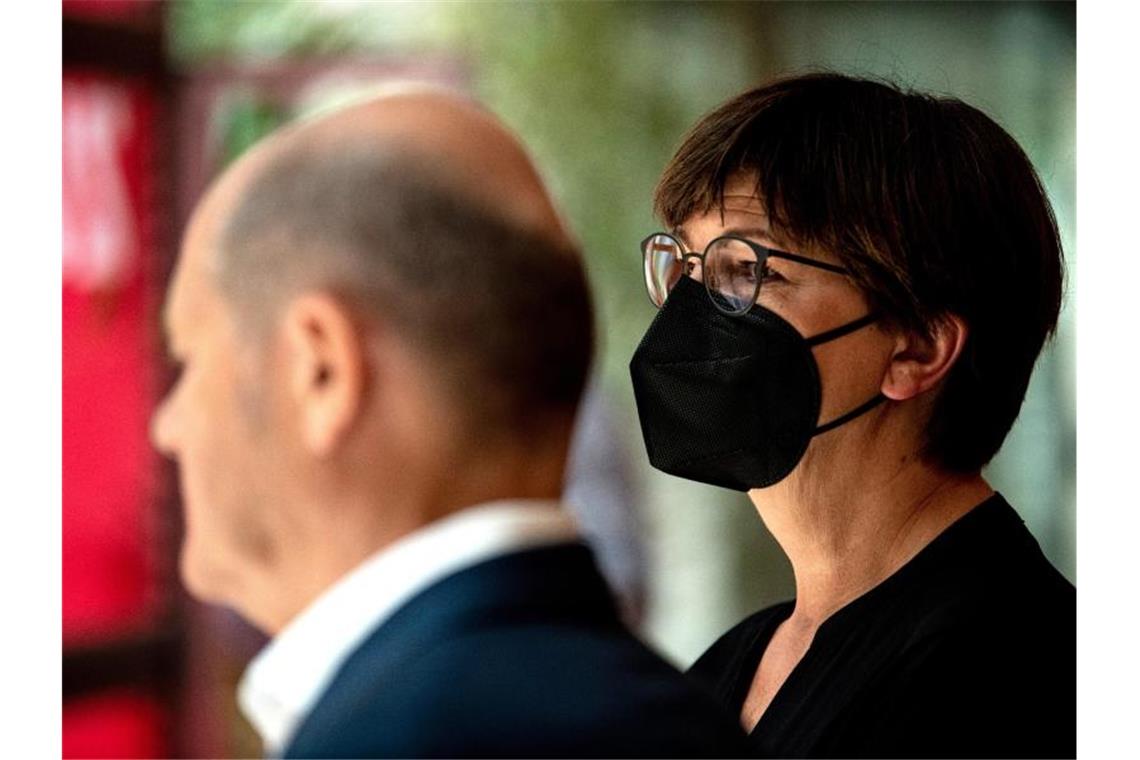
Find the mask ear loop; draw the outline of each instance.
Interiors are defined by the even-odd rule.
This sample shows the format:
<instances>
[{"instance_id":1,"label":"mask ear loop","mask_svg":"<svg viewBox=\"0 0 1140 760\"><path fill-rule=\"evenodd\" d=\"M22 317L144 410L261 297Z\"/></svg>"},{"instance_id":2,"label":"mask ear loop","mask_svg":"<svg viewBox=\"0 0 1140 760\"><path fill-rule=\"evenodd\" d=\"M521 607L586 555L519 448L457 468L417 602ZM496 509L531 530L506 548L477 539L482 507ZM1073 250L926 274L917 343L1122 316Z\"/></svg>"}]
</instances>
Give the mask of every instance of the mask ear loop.
<instances>
[{"instance_id":1,"label":"mask ear loop","mask_svg":"<svg viewBox=\"0 0 1140 760\"><path fill-rule=\"evenodd\" d=\"M878 318L877 313L871 312L864 316L846 324L805 339L809 346L815 346L844 336L875 322ZM876 393L871 399L852 410L816 428L812 435L816 436L829 431L869 411L887 399L880 393Z\"/></svg>"},{"instance_id":2,"label":"mask ear loop","mask_svg":"<svg viewBox=\"0 0 1140 760\"><path fill-rule=\"evenodd\" d=\"M863 404L833 420L818 427L812 433L813 437L829 431L869 411L887 399L882 393L877 393L876 395Z\"/></svg>"},{"instance_id":3,"label":"mask ear loop","mask_svg":"<svg viewBox=\"0 0 1140 760\"><path fill-rule=\"evenodd\" d=\"M809 346L814 346L837 339L864 327L878 320L878 314L872 312L848 323L816 335L806 339Z\"/></svg>"}]
</instances>

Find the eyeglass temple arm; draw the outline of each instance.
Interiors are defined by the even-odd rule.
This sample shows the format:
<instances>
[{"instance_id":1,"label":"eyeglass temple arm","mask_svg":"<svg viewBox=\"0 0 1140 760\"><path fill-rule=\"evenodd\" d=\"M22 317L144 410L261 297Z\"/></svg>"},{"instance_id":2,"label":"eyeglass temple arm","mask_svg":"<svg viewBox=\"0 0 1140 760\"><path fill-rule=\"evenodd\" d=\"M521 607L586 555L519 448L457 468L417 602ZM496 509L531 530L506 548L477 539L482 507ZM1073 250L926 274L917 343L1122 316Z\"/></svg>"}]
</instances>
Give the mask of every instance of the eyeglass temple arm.
<instances>
[{"instance_id":1,"label":"eyeglass temple arm","mask_svg":"<svg viewBox=\"0 0 1140 760\"><path fill-rule=\"evenodd\" d=\"M780 258L815 267L841 274L848 274L848 270L843 267L791 253L764 248L763 249L768 257ZM684 260L688 258L697 258L703 261L705 254L701 253L681 250L678 256L678 260ZM670 251L673 247L668 245L658 244L650 244L649 251Z\"/></svg>"},{"instance_id":2,"label":"eyeglass temple arm","mask_svg":"<svg viewBox=\"0 0 1140 760\"><path fill-rule=\"evenodd\" d=\"M780 251L768 250L767 256L775 258L780 258L815 267L840 274L850 274L846 268L825 262L791 253Z\"/></svg>"}]
</instances>

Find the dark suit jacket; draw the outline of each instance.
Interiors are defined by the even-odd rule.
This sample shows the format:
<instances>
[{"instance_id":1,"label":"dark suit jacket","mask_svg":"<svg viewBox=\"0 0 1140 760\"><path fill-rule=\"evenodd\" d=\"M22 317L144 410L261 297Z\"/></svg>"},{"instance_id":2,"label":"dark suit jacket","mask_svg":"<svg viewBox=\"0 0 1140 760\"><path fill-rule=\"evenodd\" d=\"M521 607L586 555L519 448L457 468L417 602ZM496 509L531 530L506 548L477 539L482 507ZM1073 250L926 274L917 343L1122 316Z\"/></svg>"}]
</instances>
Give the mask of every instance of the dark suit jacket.
<instances>
[{"instance_id":1,"label":"dark suit jacket","mask_svg":"<svg viewBox=\"0 0 1140 760\"><path fill-rule=\"evenodd\" d=\"M285 757L606 756L740 756L743 738L733 718L722 712L705 693L634 638L620 623L606 587L586 546L564 544L503 555L449 576L415 596L375 630L345 662L320 700L298 729L285 752Z\"/></svg>"}]
</instances>

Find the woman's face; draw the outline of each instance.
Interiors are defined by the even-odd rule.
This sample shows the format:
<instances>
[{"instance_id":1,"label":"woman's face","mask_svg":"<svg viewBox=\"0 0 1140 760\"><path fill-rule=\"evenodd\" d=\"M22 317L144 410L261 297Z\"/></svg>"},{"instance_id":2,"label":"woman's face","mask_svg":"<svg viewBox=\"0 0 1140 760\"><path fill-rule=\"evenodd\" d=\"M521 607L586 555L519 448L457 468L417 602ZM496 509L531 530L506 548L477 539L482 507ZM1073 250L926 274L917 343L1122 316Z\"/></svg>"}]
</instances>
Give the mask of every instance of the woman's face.
<instances>
[{"instance_id":1,"label":"woman's face","mask_svg":"<svg viewBox=\"0 0 1140 760\"><path fill-rule=\"evenodd\" d=\"M851 322L867 314L871 310L861 291L844 275L772 256L768 261L768 272L763 279L758 302L785 319L807 338ZM893 337L876 324L812 348L819 370L823 391L819 424L823 424L855 408L879 392L895 345ZM739 177L726 184L723 209L692 216L673 232L690 251L701 252L711 240L721 235L732 234L775 248L837 265L842 264L831 252L814 248L807 250L792 245L771 231L765 209L754 193L755 181L747 177ZM699 271L694 271L691 276L700 277Z\"/></svg>"}]
</instances>

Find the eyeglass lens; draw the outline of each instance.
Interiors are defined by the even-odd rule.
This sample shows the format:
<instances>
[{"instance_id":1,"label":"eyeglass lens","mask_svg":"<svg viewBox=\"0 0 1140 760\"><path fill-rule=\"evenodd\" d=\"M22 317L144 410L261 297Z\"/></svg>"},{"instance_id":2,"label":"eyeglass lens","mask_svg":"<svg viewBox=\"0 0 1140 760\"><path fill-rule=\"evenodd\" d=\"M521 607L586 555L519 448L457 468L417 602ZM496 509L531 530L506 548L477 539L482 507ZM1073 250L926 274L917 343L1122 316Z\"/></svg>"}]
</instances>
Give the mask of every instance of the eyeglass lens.
<instances>
[{"instance_id":1,"label":"eyeglass lens","mask_svg":"<svg viewBox=\"0 0 1140 760\"><path fill-rule=\"evenodd\" d=\"M717 238L706 248L702 268L696 257L687 257L680 243L668 234L658 234L646 239L643 248L646 283L651 300L660 308L669 294L683 275L703 280L707 290L717 308L728 313L738 314L747 311L755 302L758 294L760 263L754 250L742 240L731 238Z\"/></svg>"}]
</instances>

